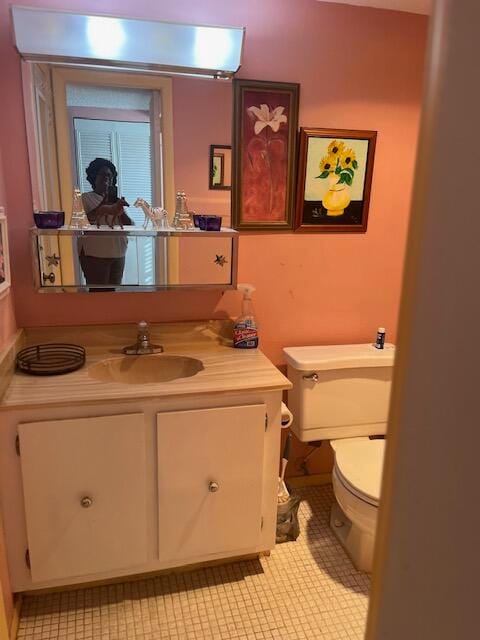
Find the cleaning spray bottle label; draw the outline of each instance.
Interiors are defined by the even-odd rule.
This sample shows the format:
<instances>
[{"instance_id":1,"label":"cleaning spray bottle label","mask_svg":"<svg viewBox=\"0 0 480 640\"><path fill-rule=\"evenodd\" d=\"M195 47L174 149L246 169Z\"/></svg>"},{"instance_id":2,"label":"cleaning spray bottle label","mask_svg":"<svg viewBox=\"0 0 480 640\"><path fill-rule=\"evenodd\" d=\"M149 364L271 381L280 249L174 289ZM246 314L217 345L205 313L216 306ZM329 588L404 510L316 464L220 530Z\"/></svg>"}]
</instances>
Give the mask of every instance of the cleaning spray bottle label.
<instances>
[{"instance_id":1,"label":"cleaning spray bottle label","mask_svg":"<svg viewBox=\"0 0 480 640\"><path fill-rule=\"evenodd\" d=\"M233 336L233 346L236 348L250 349L258 347L259 340L258 333L258 329L253 310L251 296L255 289L251 284L246 283L242 284L237 284L237 289L243 292L242 307L241 314L234 323Z\"/></svg>"},{"instance_id":2,"label":"cleaning spray bottle label","mask_svg":"<svg viewBox=\"0 0 480 640\"><path fill-rule=\"evenodd\" d=\"M235 324L233 337L234 347L239 348L254 348L258 347L259 339L256 324L253 319L250 318L243 321L238 322Z\"/></svg>"}]
</instances>

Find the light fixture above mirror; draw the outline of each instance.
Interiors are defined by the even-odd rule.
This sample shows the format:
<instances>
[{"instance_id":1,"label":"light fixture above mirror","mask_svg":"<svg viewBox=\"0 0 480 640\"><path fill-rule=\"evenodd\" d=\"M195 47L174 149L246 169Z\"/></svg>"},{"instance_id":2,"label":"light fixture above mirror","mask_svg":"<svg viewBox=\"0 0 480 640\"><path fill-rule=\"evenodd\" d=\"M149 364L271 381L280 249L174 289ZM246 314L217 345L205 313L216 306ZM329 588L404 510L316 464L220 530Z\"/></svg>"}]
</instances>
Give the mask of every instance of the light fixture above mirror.
<instances>
[{"instance_id":1,"label":"light fixture above mirror","mask_svg":"<svg viewBox=\"0 0 480 640\"><path fill-rule=\"evenodd\" d=\"M245 29L240 27L227 27L183 24L103 15L90 15L39 8L12 6L12 15L16 47L23 58L30 61L82 65L90 64L137 70L200 75L218 78L230 78L240 69Z\"/></svg>"}]
</instances>

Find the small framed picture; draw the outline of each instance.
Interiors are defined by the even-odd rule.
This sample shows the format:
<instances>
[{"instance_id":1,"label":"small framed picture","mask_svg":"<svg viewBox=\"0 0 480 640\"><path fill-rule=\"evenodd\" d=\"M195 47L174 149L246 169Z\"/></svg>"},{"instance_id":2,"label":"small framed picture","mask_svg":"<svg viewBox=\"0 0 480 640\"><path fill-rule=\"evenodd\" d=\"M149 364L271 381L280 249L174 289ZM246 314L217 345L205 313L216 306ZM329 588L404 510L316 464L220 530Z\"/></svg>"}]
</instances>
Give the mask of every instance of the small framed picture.
<instances>
[{"instance_id":1,"label":"small framed picture","mask_svg":"<svg viewBox=\"0 0 480 640\"><path fill-rule=\"evenodd\" d=\"M11 283L10 274L10 268L9 255L8 240L7 221L4 208L0 206L0 295L4 292L9 289Z\"/></svg>"},{"instance_id":2,"label":"small framed picture","mask_svg":"<svg viewBox=\"0 0 480 640\"><path fill-rule=\"evenodd\" d=\"M231 157L232 153L230 145L210 145L209 172L209 189L220 190L231 190L231 166L232 162Z\"/></svg>"},{"instance_id":3,"label":"small framed picture","mask_svg":"<svg viewBox=\"0 0 480 640\"><path fill-rule=\"evenodd\" d=\"M300 128L300 139L298 185L296 209L296 232L366 232L367 225L376 139L377 133L373 131L316 129Z\"/></svg>"},{"instance_id":4,"label":"small framed picture","mask_svg":"<svg viewBox=\"0 0 480 640\"><path fill-rule=\"evenodd\" d=\"M224 153L216 153L213 157L212 182L213 186L218 186L223 184L224 180Z\"/></svg>"},{"instance_id":5,"label":"small framed picture","mask_svg":"<svg viewBox=\"0 0 480 640\"><path fill-rule=\"evenodd\" d=\"M234 125L233 129L234 173L232 200L232 219L234 228L239 230L262 231L283 231L293 229L295 202L294 198L299 90L299 84L234 79Z\"/></svg>"}]
</instances>

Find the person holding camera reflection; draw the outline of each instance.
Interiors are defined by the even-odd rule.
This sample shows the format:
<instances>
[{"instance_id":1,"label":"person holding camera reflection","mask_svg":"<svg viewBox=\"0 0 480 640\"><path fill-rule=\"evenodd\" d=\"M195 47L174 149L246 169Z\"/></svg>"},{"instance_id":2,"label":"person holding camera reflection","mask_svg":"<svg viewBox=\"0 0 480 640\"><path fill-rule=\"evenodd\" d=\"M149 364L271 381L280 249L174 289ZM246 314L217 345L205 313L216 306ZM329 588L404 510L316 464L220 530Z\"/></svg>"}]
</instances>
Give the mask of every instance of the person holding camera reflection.
<instances>
[{"instance_id":1,"label":"person holding camera reflection","mask_svg":"<svg viewBox=\"0 0 480 640\"><path fill-rule=\"evenodd\" d=\"M107 225L112 228L118 223L123 229L123 225L133 225L132 221L124 210L124 206L129 206L123 198L118 199L116 182L118 174L115 165L110 161L104 158L95 158L86 169L87 180L92 187L92 191L82 193L82 199L85 212L90 223L98 225ZM106 290L104 285L121 285L125 264L125 256L128 245L128 239L123 233L117 235L111 235L103 237L99 235L92 235L79 238L78 247L80 263L87 285L96 285Z\"/></svg>"}]
</instances>

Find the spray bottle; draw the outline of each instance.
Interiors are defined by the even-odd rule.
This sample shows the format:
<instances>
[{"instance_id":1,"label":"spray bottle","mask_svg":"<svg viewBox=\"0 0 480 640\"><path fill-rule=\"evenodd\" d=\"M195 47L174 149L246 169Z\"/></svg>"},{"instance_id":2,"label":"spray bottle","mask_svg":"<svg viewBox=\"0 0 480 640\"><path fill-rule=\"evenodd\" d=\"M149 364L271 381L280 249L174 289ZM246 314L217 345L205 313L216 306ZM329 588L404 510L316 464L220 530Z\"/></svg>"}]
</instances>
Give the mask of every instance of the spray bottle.
<instances>
[{"instance_id":1,"label":"spray bottle","mask_svg":"<svg viewBox=\"0 0 480 640\"><path fill-rule=\"evenodd\" d=\"M251 296L255 289L251 284L238 284L237 289L243 292L242 309L240 315L235 322L234 327L234 335L233 344L235 348L257 348L259 340L257 325L254 315Z\"/></svg>"}]
</instances>

